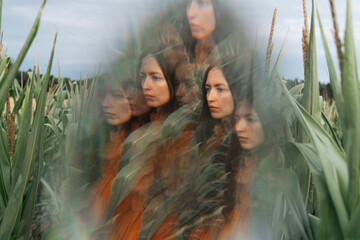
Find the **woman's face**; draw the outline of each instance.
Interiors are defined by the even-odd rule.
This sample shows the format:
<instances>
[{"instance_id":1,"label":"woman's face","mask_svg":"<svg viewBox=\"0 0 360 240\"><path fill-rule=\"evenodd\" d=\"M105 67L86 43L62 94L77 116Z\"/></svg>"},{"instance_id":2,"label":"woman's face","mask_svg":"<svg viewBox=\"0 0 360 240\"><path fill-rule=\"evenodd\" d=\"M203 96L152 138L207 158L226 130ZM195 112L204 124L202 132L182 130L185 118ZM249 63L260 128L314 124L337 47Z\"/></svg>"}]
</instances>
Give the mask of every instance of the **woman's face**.
<instances>
[{"instance_id":1,"label":"woman's face","mask_svg":"<svg viewBox=\"0 0 360 240\"><path fill-rule=\"evenodd\" d=\"M198 88L195 83L193 77L191 73L192 69L190 65L182 65L176 69L175 79L176 85L176 91L175 93L178 105L181 106L188 104L192 102L196 102L200 98L198 97L200 94Z\"/></svg>"},{"instance_id":2,"label":"woman's face","mask_svg":"<svg viewBox=\"0 0 360 240\"><path fill-rule=\"evenodd\" d=\"M261 122L257 114L251 105L245 101L241 101L243 102L238 103L235 112L235 128L238 139L242 148L246 150L251 150L261 145L264 141L264 133Z\"/></svg>"},{"instance_id":3,"label":"woman's face","mask_svg":"<svg viewBox=\"0 0 360 240\"><path fill-rule=\"evenodd\" d=\"M188 21L192 34L193 38L198 40L203 39L211 35L214 31L216 26L216 22L214 10L211 0L191 0L187 7L187 17Z\"/></svg>"},{"instance_id":4,"label":"woman's face","mask_svg":"<svg viewBox=\"0 0 360 240\"><path fill-rule=\"evenodd\" d=\"M221 119L228 116L232 114L234 110L234 103L232 95L221 69L216 68L209 71L206 82L205 86L206 92L206 97L208 105L212 118L217 119Z\"/></svg>"},{"instance_id":5,"label":"woman's face","mask_svg":"<svg viewBox=\"0 0 360 240\"><path fill-rule=\"evenodd\" d=\"M150 108L147 104L143 93L142 90L131 86L131 87L128 88L127 93L128 99L130 106L132 114L132 116L136 116L134 117L140 116L148 112L149 112Z\"/></svg>"},{"instance_id":6,"label":"woman's face","mask_svg":"<svg viewBox=\"0 0 360 240\"><path fill-rule=\"evenodd\" d=\"M142 87L146 102L149 107L153 107L155 108L160 107L164 105L169 102L170 98L170 93L167 82L159 65L154 57L148 56L143 59L141 67L140 72Z\"/></svg>"},{"instance_id":7,"label":"woman's face","mask_svg":"<svg viewBox=\"0 0 360 240\"><path fill-rule=\"evenodd\" d=\"M115 88L109 91L102 102L103 111L107 121L109 125L117 126L122 124L128 121L131 117L131 112L128 100L124 92L121 88L116 88L115 86Z\"/></svg>"}]
</instances>

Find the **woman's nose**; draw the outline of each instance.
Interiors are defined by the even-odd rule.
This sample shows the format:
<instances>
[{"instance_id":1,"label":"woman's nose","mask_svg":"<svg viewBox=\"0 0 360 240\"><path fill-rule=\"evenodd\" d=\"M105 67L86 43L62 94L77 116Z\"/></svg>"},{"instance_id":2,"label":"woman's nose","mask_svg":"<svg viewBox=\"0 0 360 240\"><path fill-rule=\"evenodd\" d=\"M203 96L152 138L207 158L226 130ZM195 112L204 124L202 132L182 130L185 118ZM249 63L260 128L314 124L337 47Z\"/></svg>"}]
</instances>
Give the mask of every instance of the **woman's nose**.
<instances>
[{"instance_id":1,"label":"woman's nose","mask_svg":"<svg viewBox=\"0 0 360 240\"><path fill-rule=\"evenodd\" d=\"M143 90L150 90L151 88L151 81L147 76L143 81L142 86Z\"/></svg>"},{"instance_id":2,"label":"woman's nose","mask_svg":"<svg viewBox=\"0 0 360 240\"><path fill-rule=\"evenodd\" d=\"M241 119L240 119L236 122L235 127L236 132L244 132L246 129L246 124L245 120Z\"/></svg>"},{"instance_id":3,"label":"woman's nose","mask_svg":"<svg viewBox=\"0 0 360 240\"><path fill-rule=\"evenodd\" d=\"M102 106L106 108L109 108L111 105L111 96L110 98L109 94L107 94L104 99L102 103Z\"/></svg>"},{"instance_id":4,"label":"woman's nose","mask_svg":"<svg viewBox=\"0 0 360 240\"><path fill-rule=\"evenodd\" d=\"M212 102L216 100L216 95L215 91L211 90L209 90L209 92L207 94L207 100L208 102Z\"/></svg>"},{"instance_id":5,"label":"woman's nose","mask_svg":"<svg viewBox=\"0 0 360 240\"><path fill-rule=\"evenodd\" d=\"M198 10L197 12L197 5L196 0L192 0L189 4L187 8L187 15L189 20L193 19L191 18L196 18Z\"/></svg>"},{"instance_id":6,"label":"woman's nose","mask_svg":"<svg viewBox=\"0 0 360 240\"><path fill-rule=\"evenodd\" d=\"M183 97L185 94L185 88L184 84L181 83L181 85L180 83L176 91L176 96L179 97Z\"/></svg>"}]
</instances>

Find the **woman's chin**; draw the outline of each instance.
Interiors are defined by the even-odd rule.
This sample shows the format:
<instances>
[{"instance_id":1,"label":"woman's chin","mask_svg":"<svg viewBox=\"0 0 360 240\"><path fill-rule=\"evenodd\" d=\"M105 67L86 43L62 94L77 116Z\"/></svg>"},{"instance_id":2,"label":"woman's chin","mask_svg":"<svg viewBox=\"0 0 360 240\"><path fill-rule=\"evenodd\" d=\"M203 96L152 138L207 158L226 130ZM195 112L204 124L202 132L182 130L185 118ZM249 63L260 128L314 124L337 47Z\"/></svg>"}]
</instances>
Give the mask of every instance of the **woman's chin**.
<instances>
[{"instance_id":1,"label":"woman's chin","mask_svg":"<svg viewBox=\"0 0 360 240\"><path fill-rule=\"evenodd\" d=\"M130 118L128 119L120 119L122 120L118 119L107 119L107 123L112 126L117 127L115 126L119 126L125 123L130 120Z\"/></svg>"}]
</instances>

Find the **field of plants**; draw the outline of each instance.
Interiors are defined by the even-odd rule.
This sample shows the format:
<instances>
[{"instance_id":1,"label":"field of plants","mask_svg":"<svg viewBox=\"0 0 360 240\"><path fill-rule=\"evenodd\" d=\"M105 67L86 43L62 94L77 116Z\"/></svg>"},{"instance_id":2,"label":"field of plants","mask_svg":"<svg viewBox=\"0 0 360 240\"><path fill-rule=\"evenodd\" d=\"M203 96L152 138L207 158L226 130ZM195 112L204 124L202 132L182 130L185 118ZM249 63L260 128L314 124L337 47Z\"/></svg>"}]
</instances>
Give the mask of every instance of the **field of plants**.
<instances>
[{"instance_id":1,"label":"field of plants","mask_svg":"<svg viewBox=\"0 0 360 240\"><path fill-rule=\"evenodd\" d=\"M297 239L360 239L360 163L360 88L355 51L355 43L352 22L351 0L347 0L347 15L344 38L340 40L333 0L329 0L334 23L334 41L337 48L337 57L330 55L329 44L333 39L327 39L313 0L309 24L304 2L304 12L305 18L303 30L303 54L305 75L304 81L288 90L277 71L284 45L279 53L273 66L269 66L272 54L272 34L276 33L275 12L270 36L266 62L268 75L282 86L296 119L296 125L291 126L288 142L283 152L293 160L289 165L292 171L283 174L298 188L289 189L284 185L285 197L289 203L289 210L296 220L294 224L301 234ZM13 63L0 44L0 108L2 113L0 127L0 239L61 239L58 235L63 231L77 232L61 224L74 221L73 213L78 206L76 200L85 184L81 182L81 167L83 163L79 158L75 143L82 133L81 123L87 120L86 109L91 103L97 87L96 77L90 81L86 78L80 81L68 82L60 75L56 83L50 78L57 35L54 36L54 43L46 72L42 75L36 65L31 72L24 73L22 80L15 77L37 33L41 19L42 12L46 10L44 0L24 46ZM317 76L317 58L316 41L322 41L325 51L333 99L325 99L319 95L319 84ZM315 39L315 29L321 31L322 39ZM285 235L284 239L296 239Z\"/></svg>"}]
</instances>

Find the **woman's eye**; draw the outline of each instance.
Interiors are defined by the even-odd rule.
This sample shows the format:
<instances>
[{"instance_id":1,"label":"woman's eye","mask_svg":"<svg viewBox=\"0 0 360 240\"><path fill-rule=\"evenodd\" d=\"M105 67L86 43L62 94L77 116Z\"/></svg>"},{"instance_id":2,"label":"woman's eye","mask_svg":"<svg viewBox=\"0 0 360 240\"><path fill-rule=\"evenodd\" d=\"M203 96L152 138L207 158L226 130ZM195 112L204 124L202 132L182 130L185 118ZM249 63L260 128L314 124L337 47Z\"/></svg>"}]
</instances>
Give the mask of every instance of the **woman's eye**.
<instances>
[{"instance_id":1,"label":"woman's eye","mask_svg":"<svg viewBox=\"0 0 360 240\"><path fill-rule=\"evenodd\" d=\"M247 118L247 121L250 123L257 121L255 120L257 119L253 118L249 117L251 118Z\"/></svg>"},{"instance_id":2,"label":"woman's eye","mask_svg":"<svg viewBox=\"0 0 360 240\"><path fill-rule=\"evenodd\" d=\"M208 93L209 93L211 89L208 87L205 88L207 94Z\"/></svg>"},{"instance_id":3,"label":"woman's eye","mask_svg":"<svg viewBox=\"0 0 360 240\"><path fill-rule=\"evenodd\" d=\"M223 92L225 90L222 88L217 88L218 93L219 92Z\"/></svg>"},{"instance_id":4,"label":"woman's eye","mask_svg":"<svg viewBox=\"0 0 360 240\"><path fill-rule=\"evenodd\" d=\"M113 93L111 94L113 98L121 99L124 98L124 95L120 93Z\"/></svg>"}]
</instances>

